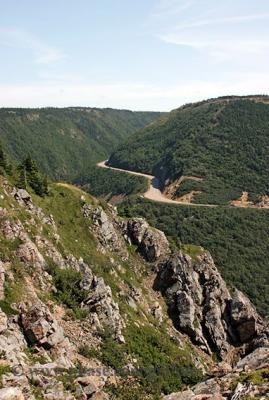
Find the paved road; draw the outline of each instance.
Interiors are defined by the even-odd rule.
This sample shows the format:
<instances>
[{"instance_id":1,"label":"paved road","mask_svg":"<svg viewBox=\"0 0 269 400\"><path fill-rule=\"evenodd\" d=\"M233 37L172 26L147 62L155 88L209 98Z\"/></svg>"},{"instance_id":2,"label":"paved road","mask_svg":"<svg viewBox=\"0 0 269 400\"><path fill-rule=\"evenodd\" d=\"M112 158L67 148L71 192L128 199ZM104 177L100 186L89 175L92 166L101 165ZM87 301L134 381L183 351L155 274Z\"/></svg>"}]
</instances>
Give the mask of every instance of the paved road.
<instances>
[{"instance_id":1,"label":"paved road","mask_svg":"<svg viewBox=\"0 0 269 400\"><path fill-rule=\"evenodd\" d=\"M106 160L97 164L98 167L105 168L118 171L126 172L133 175L145 177L149 182L149 186L148 190L141 196L143 197L150 200L158 202L174 204L193 206L206 207L217 207L217 205L203 204L198 204L182 202L174 200L167 198L162 192L161 193L159 180L155 177L151 175L118 168L112 167L106 165L107 160Z\"/></svg>"}]
</instances>

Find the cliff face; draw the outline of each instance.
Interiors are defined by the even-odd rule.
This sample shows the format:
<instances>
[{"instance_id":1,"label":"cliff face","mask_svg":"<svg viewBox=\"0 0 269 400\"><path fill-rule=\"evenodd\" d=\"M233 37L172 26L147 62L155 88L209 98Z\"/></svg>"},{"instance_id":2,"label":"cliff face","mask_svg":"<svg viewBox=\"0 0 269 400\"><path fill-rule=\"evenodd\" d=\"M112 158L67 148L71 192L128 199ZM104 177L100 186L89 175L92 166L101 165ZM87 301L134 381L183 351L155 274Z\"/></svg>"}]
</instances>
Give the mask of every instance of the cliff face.
<instances>
[{"instance_id":1,"label":"cliff face","mask_svg":"<svg viewBox=\"0 0 269 400\"><path fill-rule=\"evenodd\" d=\"M202 249L192 257L172 248L163 233L150 227L145 220L138 218L126 220L118 217L116 209L101 203L76 188L68 185L53 185L48 197L41 199L11 185L1 177L0 202L0 372L1 378L0 399L133 399L155 398L199 381L204 373L219 374L223 365L214 364L210 356L214 354L224 361L232 380L236 372L247 368L254 370L268 368L269 331L266 325L244 294L236 290L229 290L220 275L210 255ZM152 385L148 369L155 374L156 382ZM144 378L131 373L142 369ZM196 396L198 388L188 391L191 396ZM265 377L259 387L263 388L266 383ZM159 374L160 367L169 372ZM172 397L185 399L195 397ZM177 392L172 396L182 396Z\"/></svg>"},{"instance_id":2,"label":"cliff face","mask_svg":"<svg viewBox=\"0 0 269 400\"><path fill-rule=\"evenodd\" d=\"M264 323L247 297L237 289L229 290L219 273L210 254L202 252L193 259L189 255L185 255L179 252L172 255L161 265L156 282L157 287L162 291L167 300L170 313L176 327L189 336L196 345L209 354L215 353L219 358L232 364L238 355L248 352L251 347L265 331Z\"/></svg>"}]
</instances>

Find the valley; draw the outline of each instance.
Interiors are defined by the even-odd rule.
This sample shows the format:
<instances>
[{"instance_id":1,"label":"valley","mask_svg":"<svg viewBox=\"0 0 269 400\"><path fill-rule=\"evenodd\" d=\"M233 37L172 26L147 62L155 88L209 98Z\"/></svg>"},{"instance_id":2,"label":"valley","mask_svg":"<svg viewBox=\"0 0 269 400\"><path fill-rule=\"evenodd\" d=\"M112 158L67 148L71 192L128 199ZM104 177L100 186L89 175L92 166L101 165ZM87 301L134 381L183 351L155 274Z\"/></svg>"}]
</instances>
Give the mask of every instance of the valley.
<instances>
[{"instance_id":1,"label":"valley","mask_svg":"<svg viewBox=\"0 0 269 400\"><path fill-rule=\"evenodd\" d=\"M127 114L112 110L42 110L42 117L26 112L4 115L1 133L6 144L0 150L0 356L0 395L10 393L20 399L78 399L81 395L92 400L195 400L201 393L211 400L213 391L221 400L244 399L246 395L262 398L268 392L268 350L269 346L268 315L268 251L269 219L268 198L264 175L259 169L267 163L267 153L261 153L267 147L266 131L262 133L264 149L260 149L253 137L238 139L245 151L238 159L236 180L232 165L226 167L224 160L238 156L229 148L223 161L220 143L226 143L221 132L208 131L208 122L215 128L229 107L231 121L237 121L234 112L256 114L261 130L268 109L261 109L259 99L220 99L186 106L169 114ZM53 373L50 379L46 379L42 368L32 376L39 364ZM253 156L250 164L245 162L253 145L260 157ZM97 367L107 372L98 380L92 373ZM23 378L17 379L14 369L19 361ZM24 152L27 147L38 157L37 162ZM117 118L123 117L122 126L116 134ZM23 136L32 145L18 146ZM13 134L15 139L14 149L10 141ZM51 165L49 160L52 153L55 158ZM18 156L11 151L19 148ZM237 133L242 136L241 124ZM108 124L107 116L114 117Z\"/></svg>"},{"instance_id":2,"label":"valley","mask_svg":"<svg viewBox=\"0 0 269 400\"><path fill-rule=\"evenodd\" d=\"M111 170L124 172L133 175L143 177L148 180L148 190L144 193L140 195L146 199L158 202L172 204L186 205L206 207L214 207L217 205L203 204L197 204L187 201L173 200L167 196L161 191L160 187L161 187L159 179L156 177L151 175L124 169L113 167L107 164L108 159L97 164L98 167L103 168L109 169ZM184 177L185 180L192 179L188 177Z\"/></svg>"}]
</instances>

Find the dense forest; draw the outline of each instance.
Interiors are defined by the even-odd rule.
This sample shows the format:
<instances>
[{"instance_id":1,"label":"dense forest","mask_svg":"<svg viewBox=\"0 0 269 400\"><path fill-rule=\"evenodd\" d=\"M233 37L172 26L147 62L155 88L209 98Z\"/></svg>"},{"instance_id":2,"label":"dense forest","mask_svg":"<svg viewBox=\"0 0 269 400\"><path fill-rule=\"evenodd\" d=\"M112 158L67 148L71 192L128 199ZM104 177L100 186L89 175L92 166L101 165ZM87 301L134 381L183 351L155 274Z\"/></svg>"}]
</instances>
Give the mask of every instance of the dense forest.
<instances>
[{"instance_id":1,"label":"dense forest","mask_svg":"<svg viewBox=\"0 0 269 400\"><path fill-rule=\"evenodd\" d=\"M173 111L168 115L153 123L125 141L110 157L109 163L114 166L157 175L163 182L174 181L182 175L190 175L203 178L202 182L189 182L181 187L175 195L179 196L186 193L186 185L189 190L197 190L203 192L195 197L195 201L199 203L224 204L239 197L243 191L248 191L252 199L257 200L260 194L269 194L268 176L269 172L269 102L268 97L254 97L243 98L223 98L187 105Z\"/></svg>"},{"instance_id":2,"label":"dense forest","mask_svg":"<svg viewBox=\"0 0 269 400\"><path fill-rule=\"evenodd\" d=\"M265 316L269 314L269 306L268 302L269 294L269 262L268 258L269 250L269 210L239 209L228 207L219 207L215 208L171 205L151 202L134 196L121 204L119 210L122 215L129 216L139 216L144 217L154 226L164 231L176 245L188 244L199 245L210 251L223 277L229 285L234 285L248 295L256 305L260 313Z\"/></svg>"},{"instance_id":3,"label":"dense forest","mask_svg":"<svg viewBox=\"0 0 269 400\"><path fill-rule=\"evenodd\" d=\"M60 109L54 108L32 109L8 109L2 108L0 112L0 141L11 160L21 162L29 153L36 161L39 168L51 178L72 180L82 174L98 161L104 160L118 144L131 134L150 123L161 115L160 113L148 112L135 112L123 110L88 108L68 108Z\"/></svg>"},{"instance_id":4,"label":"dense forest","mask_svg":"<svg viewBox=\"0 0 269 400\"><path fill-rule=\"evenodd\" d=\"M81 177L74 182L83 188L82 189L94 196L103 198L109 201L114 196L126 196L140 193L144 193L147 189L148 185L148 180L140 176L131 175L127 173L115 171L115 170L104 169L94 166L90 166Z\"/></svg>"}]
</instances>

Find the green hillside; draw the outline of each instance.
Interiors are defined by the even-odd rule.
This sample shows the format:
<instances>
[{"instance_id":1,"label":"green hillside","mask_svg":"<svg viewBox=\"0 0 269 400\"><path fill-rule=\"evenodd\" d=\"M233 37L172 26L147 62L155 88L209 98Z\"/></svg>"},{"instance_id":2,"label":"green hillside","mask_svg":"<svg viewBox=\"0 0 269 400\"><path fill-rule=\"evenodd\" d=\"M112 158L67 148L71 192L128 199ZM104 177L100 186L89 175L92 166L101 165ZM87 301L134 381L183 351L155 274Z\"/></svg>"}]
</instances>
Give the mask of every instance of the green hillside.
<instances>
[{"instance_id":1,"label":"green hillside","mask_svg":"<svg viewBox=\"0 0 269 400\"><path fill-rule=\"evenodd\" d=\"M149 112L135 112L123 110L88 108L66 108L62 109L50 108L42 109L0 109L0 140L9 157L13 160L19 162L29 154L37 161L39 167L52 178L59 179L72 179L82 174L91 165L106 158L111 152L122 140L159 117L161 113Z\"/></svg>"},{"instance_id":2,"label":"green hillside","mask_svg":"<svg viewBox=\"0 0 269 400\"><path fill-rule=\"evenodd\" d=\"M194 202L224 204L239 197L243 191L249 192L250 200L257 200L257 195L269 193L268 177L269 171L269 99L265 96L248 97L232 97L215 99L193 104L187 105L173 111L168 115L143 129L136 135L127 139L112 155L109 161L111 165L133 170L156 174L164 183L168 179L173 182L182 175L190 175L204 178L201 182L187 182L177 190L176 197L192 190L203 192L196 196Z\"/></svg>"}]
</instances>

